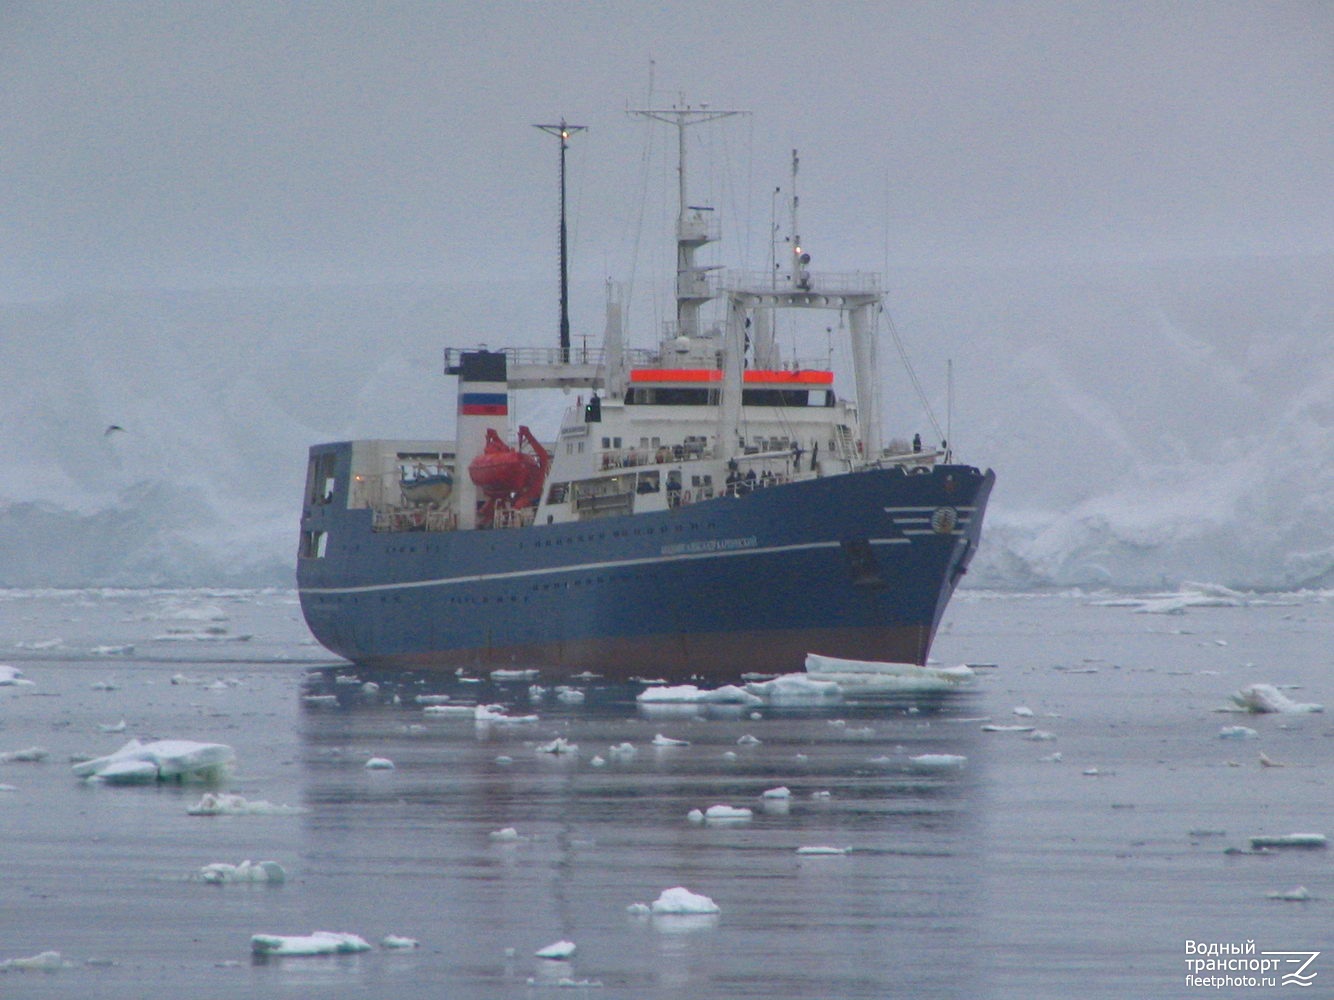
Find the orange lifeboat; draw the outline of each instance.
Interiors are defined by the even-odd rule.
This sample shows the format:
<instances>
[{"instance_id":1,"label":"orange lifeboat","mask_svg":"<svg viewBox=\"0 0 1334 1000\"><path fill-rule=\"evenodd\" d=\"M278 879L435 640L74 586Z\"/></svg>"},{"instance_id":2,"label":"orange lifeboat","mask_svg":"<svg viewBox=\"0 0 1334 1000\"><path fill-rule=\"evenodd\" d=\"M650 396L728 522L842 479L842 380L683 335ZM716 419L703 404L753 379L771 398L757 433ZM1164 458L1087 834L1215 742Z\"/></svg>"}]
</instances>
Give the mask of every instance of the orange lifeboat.
<instances>
[{"instance_id":1,"label":"orange lifeboat","mask_svg":"<svg viewBox=\"0 0 1334 1000\"><path fill-rule=\"evenodd\" d=\"M545 478L550 465L550 455L531 433L526 425L519 428L519 448L507 444L494 429L488 429L484 449L468 466L469 477L486 499L479 515L479 525L491 525L497 504L502 503L515 510L535 505L540 498Z\"/></svg>"}]
</instances>

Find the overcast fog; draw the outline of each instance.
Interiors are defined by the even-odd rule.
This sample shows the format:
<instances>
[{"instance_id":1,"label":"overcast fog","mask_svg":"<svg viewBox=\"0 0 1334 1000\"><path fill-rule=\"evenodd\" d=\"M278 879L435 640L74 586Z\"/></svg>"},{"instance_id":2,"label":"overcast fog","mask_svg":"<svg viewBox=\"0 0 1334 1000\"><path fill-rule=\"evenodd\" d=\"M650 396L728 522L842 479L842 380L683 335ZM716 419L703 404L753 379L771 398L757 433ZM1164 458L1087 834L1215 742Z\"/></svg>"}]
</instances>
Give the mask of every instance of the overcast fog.
<instances>
[{"instance_id":1,"label":"overcast fog","mask_svg":"<svg viewBox=\"0 0 1334 1000\"><path fill-rule=\"evenodd\" d=\"M691 103L751 112L692 133L692 197L720 209L728 263L765 267L777 186L788 192L791 149L800 149L801 234L820 270L869 269L886 273L892 314L940 408L947 360L955 367L954 437L962 459L998 470L981 583L1134 585L1197 578L1252 585L1314 585L1334 581L1334 317L1334 6L1327 3L645 3L249 4L12 2L0 7L0 355L8 397L0 406L0 538L10 553L0 584L289 581L306 445L336 436L449 434L450 383L438 373L441 347L554 340L556 142L530 126L564 119L589 128L572 139L569 161L575 336L599 333L602 282L634 280L631 340L648 347L665 299L672 175L665 128L631 119L626 108ZM922 424L886 369L889 431Z\"/></svg>"}]
</instances>

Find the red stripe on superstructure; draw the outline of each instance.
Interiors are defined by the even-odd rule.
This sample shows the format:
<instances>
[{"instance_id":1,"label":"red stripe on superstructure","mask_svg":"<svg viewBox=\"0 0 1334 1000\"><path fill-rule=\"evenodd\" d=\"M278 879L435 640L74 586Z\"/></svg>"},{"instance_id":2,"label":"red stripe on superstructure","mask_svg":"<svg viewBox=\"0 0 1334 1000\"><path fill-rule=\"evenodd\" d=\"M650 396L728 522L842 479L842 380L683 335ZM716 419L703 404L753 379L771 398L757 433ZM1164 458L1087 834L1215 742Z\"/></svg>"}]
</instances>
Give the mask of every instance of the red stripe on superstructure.
<instances>
[{"instance_id":1,"label":"red stripe on superstructure","mask_svg":"<svg viewBox=\"0 0 1334 1000\"><path fill-rule=\"evenodd\" d=\"M787 371L783 370L746 370L743 377L745 383L805 385L831 385L833 381L833 372L814 370ZM633 369L630 373L630 382L635 383L662 382L667 383L692 382L714 383L722 380L722 371L717 369Z\"/></svg>"},{"instance_id":2,"label":"red stripe on superstructure","mask_svg":"<svg viewBox=\"0 0 1334 1000\"><path fill-rule=\"evenodd\" d=\"M503 404L463 404L460 409L460 413L464 415L507 415L508 411L507 406Z\"/></svg>"}]
</instances>

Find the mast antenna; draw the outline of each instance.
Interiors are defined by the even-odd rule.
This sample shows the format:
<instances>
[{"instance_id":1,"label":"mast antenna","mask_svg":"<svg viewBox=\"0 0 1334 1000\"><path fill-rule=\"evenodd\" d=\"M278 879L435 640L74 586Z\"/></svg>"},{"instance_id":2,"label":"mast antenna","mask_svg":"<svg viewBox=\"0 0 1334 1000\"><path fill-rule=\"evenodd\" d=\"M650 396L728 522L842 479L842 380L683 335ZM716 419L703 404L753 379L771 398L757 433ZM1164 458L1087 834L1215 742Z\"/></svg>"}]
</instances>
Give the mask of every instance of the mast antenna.
<instances>
[{"instance_id":1,"label":"mast antenna","mask_svg":"<svg viewBox=\"0 0 1334 1000\"><path fill-rule=\"evenodd\" d=\"M559 166L560 199L559 242L560 292L560 317L559 340L561 363L570 362L570 334L568 300L568 261L566 205L566 152L570 135L574 132L586 130L587 126L567 124L563 117L558 124L536 124L535 127L558 138L560 143Z\"/></svg>"}]
</instances>

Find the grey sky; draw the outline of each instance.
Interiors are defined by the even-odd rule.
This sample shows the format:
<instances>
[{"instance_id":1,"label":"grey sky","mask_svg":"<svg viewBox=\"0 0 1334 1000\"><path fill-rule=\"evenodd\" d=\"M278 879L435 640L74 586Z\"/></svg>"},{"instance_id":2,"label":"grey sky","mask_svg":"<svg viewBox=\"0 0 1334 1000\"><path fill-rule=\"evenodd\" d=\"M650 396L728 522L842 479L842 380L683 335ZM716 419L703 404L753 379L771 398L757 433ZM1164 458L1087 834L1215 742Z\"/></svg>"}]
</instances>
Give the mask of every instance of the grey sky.
<instances>
[{"instance_id":1,"label":"grey sky","mask_svg":"<svg viewBox=\"0 0 1334 1000\"><path fill-rule=\"evenodd\" d=\"M622 112L648 99L651 61L655 103L703 102L752 110L754 117L702 138L699 187L729 215L748 214L756 233L767 228L772 187L786 183L790 148L801 148L802 226L830 268L923 258L943 261L1334 252L1334 4L1325 2L1017 3L295 3L18 3L0 5L0 297L12 301L104 286L502 277L551 267L554 239L555 142L529 125L562 117L591 127L572 148L572 190L582 273L618 272L631 242L646 130ZM670 191L670 177L652 174L648 187ZM730 161L712 175L703 159Z\"/></svg>"}]
</instances>

